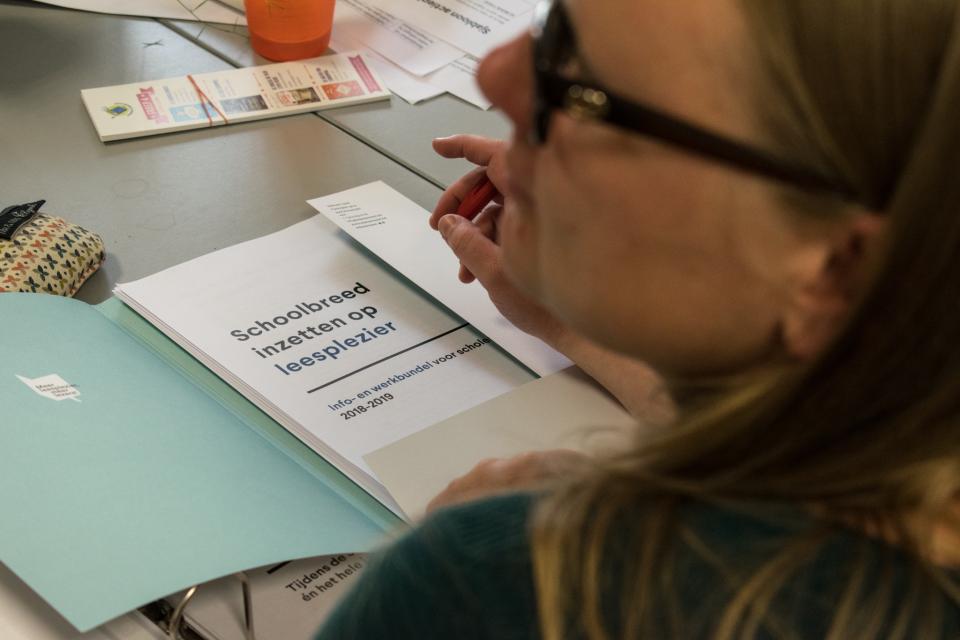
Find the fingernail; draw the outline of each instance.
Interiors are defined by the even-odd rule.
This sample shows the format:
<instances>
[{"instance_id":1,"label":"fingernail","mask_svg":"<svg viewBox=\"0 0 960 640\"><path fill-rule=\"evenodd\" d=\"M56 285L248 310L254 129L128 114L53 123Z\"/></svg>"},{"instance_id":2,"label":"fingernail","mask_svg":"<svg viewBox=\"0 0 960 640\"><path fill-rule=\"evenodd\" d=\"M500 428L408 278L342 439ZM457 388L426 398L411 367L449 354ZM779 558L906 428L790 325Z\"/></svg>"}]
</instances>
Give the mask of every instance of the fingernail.
<instances>
[{"instance_id":1,"label":"fingernail","mask_svg":"<svg viewBox=\"0 0 960 640\"><path fill-rule=\"evenodd\" d=\"M461 216L454 214L448 214L441 218L438 224L438 229L442 237L446 238L452 230L464 220Z\"/></svg>"}]
</instances>

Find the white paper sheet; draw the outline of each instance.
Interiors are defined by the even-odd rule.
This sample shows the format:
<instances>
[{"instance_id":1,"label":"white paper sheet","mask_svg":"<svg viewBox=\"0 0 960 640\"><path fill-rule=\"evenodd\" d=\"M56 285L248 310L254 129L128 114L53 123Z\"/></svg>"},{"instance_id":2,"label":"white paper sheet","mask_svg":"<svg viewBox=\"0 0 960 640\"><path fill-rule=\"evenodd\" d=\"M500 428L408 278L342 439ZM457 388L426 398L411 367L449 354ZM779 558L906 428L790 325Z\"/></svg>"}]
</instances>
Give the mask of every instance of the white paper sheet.
<instances>
[{"instance_id":1,"label":"white paper sheet","mask_svg":"<svg viewBox=\"0 0 960 640\"><path fill-rule=\"evenodd\" d=\"M422 515L427 504L454 479L462 475L483 459L507 457L528 451L563 448L592 453L615 450L625 446L638 424L610 395L575 366L530 383L417 433L366 456L367 461L407 515L414 519ZM425 458L433 461L429 466L421 463Z\"/></svg>"},{"instance_id":2,"label":"white paper sheet","mask_svg":"<svg viewBox=\"0 0 960 640\"><path fill-rule=\"evenodd\" d=\"M352 39L335 27L330 43L330 48L337 52L348 51L360 51L389 90L410 104L416 104L424 100L444 94L444 90L407 72L375 52L364 46L358 41Z\"/></svg>"},{"instance_id":3,"label":"white paper sheet","mask_svg":"<svg viewBox=\"0 0 960 640\"><path fill-rule=\"evenodd\" d=\"M362 253L320 215L279 232L209 254L117 288L117 295L263 410L388 506L393 506L390 497L370 473L361 456L531 380L532 376L467 325Z\"/></svg>"},{"instance_id":4,"label":"white paper sheet","mask_svg":"<svg viewBox=\"0 0 960 640\"><path fill-rule=\"evenodd\" d=\"M462 51L397 18L391 13L364 0L339 0L335 11L335 30L361 42L365 45L412 74L422 76L437 70L462 57Z\"/></svg>"},{"instance_id":5,"label":"white paper sheet","mask_svg":"<svg viewBox=\"0 0 960 640\"><path fill-rule=\"evenodd\" d=\"M482 93L476 79L476 74L479 60L470 55L466 55L441 69L427 76L427 80L432 84L470 103L483 109L490 109L491 103Z\"/></svg>"},{"instance_id":6,"label":"white paper sheet","mask_svg":"<svg viewBox=\"0 0 960 640\"><path fill-rule=\"evenodd\" d=\"M391 13L410 24L479 58L496 46L524 32L529 26L534 2L530 0L404 0L399 2L390 0L364 0L370 4Z\"/></svg>"},{"instance_id":7,"label":"white paper sheet","mask_svg":"<svg viewBox=\"0 0 960 640\"><path fill-rule=\"evenodd\" d=\"M245 15L222 4L206 0L38 0L43 3L66 8L95 12L99 13L196 21L234 25L246 25Z\"/></svg>"},{"instance_id":8,"label":"white paper sheet","mask_svg":"<svg viewBox=\"0 0 960 640\"><path fill-rule=\"evenodd\" d=\"M464 285L457 280L459 262L437 233L428 226L429 213L382 182L374 182L363 186L309 201L311 205L366 247L449 308L458 314L539 375L544 376L569 366L569 360L539 340L519 330L501 315L479 283Z\"/></svg>"}]
</instances>

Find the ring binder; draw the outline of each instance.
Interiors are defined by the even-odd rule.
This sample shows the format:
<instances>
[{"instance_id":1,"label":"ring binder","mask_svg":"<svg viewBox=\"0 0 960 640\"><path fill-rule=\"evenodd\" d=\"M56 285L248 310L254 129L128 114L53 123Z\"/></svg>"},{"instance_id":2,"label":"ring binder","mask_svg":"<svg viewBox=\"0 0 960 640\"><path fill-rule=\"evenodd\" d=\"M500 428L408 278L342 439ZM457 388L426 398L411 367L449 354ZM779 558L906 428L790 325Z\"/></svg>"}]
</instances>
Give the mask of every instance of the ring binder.
<instances>
[{"instance_id":1,"label":"ring binder","mask_svg":"<svg viewBox=\"0 0 960 640\"><path fill-rule=\"evenodd\" d=\"M179 603L174 607L164 600L157 601L140 609L143 614L155 624L172 640L210 640L190 626L183 616L189 603L201 586L195 585L186 591ZM244 640L256 640L254 629L252 594L250 587L250 580L245 572L239 572L233 575L240 583L242 597L244 617Z\"/></svg>"},{"instance_id":2,"label":"ring binder","mask_svg":"<svg viewBox=\"0 0 960 640\"><path fill-rule=\"evenodd\" d=\"M252 598L249 579L245 572L238 572L236 575L241 583L244 613L244 620L246 640L255 640L252 603Z\"/></svg>"},{"instance_id":3,"label":"ring binder","mask_svg":"<svg viewBox=\"0 0 960 640\"><path fill-rule=\"evenodd\" d=\"M179 631L180 627L183 622L182 618L185 607L197 592L198 586L195 585L189 589L173 611L167 623L165 631L174 640L181 640L177 637L180 635Z\"/></svg>"}]
</instances>

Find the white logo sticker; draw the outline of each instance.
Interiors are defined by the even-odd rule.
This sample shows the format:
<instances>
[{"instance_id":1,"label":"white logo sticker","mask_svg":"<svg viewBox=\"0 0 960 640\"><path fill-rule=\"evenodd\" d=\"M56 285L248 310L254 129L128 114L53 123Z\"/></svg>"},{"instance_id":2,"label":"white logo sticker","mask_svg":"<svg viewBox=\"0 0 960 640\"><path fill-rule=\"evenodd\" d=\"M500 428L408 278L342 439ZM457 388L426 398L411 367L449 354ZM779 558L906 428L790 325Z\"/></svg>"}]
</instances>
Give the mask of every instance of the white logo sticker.
<instances>
[{"instance_id":1,"label":"white logo sticker","mask_svg":"<svg viewBox=\"0 0 960 640\"><path fill-rule=\"evenodd\" d=\"M55 373L41 377L32 379L17 375L16 377L39 395L57 401L69 399L75 402L81 402L77 397L81 395L79 390L73 385L68 383Z\"/></svg>"}]
</instances>

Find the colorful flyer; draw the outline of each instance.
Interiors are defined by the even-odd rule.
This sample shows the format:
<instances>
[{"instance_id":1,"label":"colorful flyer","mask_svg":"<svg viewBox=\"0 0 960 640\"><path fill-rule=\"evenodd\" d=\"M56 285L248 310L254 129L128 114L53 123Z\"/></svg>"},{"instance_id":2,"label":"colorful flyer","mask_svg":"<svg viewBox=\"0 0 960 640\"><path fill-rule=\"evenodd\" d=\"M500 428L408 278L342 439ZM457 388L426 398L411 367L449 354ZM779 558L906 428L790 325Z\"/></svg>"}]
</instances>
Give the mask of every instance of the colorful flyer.
<instances>
[{"instance_id":1,"label":"colorful flyer","mask_svg":"<svg viewBox=\"0 0 960 640\"><path fill-rule=\"evenodd\" d=\"M389 97L389 91L360 53L344 53L310 59L122 85L82 90L81 96L101 141L105 142L157 134L216 126L295 114L385 99Z\"/></svg>"}]
</instances>

